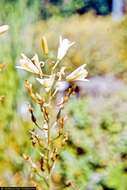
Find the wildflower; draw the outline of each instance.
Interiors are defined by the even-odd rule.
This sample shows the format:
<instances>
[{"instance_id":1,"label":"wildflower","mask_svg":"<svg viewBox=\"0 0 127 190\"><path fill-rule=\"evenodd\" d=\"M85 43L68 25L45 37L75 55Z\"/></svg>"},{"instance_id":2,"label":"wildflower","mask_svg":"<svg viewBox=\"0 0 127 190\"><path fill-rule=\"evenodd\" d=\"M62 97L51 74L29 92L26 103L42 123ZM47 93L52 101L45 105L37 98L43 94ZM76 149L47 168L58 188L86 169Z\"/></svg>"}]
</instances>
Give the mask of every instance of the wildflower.
<instances>
[{"instance_id":1,"label":"wildflower","mask_svg":"<svg viewBox=\"0 0 127 190\"><path fill-rule=\"evenodd\" d=\"M67 39L62 39L61 35L60 38L58 50L57 59L59 60L63 59L63 58L66 54L69 48L73 45L74 45L75 42L71 42Z\"/></svg>"},{"instance_id":2,"label":"wildflower","mask_svg":"<svg viewBox=\"0 0 127 190\"><path fill-rule=\"evenodd\" d=\"M88 81L86 78L88 74L87 70L85 68L86 65L84 63L83 65L79 67L70 74L68 76L67 75L65 79L67 80L63 81L62 80L62 76L66 75L65 74L64 72L65 68L63 66L60 71L59 73L58 71L58 80L56 84L57 91L61 91L65 90L69 87L69 83L77 81ZM66 43L70 43L69 40L65 39L66 40L69 42L64 42L66 45ZM73 41L70 46L71 46L75 43ZM59 43L62 43L62 39L60 39L61 42Z\"/></svg>"},{"instance_id":3,"label":"wildflower","mask_svg":"<svg viewBox=\"0 0 127 190\"><path fill-rule=\"evenodd\" d=\"M42 76L42 72L41 65L45 66L44 65L44 62L40 61L39 60L38 55L36 53L31 60L32 60L32 61L38 69L40 75Z\"/></svg>"},{"instance_id":4,"label":"wildflower","mask_svg":"<svg viewBox=\"0 0 127 190\"><path fill-rule=\"evenodd\" d=\"M36 78L39 83L44 87L47 92L49 92L49 91L51 88L53 84L54 80L54 75L52 75L48 78L47 78L39 79L41 78Z\"/></svg>"},{"instance_id":5,"label":"wildflower","mask_svg":"<svg viewBox=\"0 0 127 190\"><path fill-rule=\"evenodd\" d=\"M86 78L88 73L86 69L85 68L86 65L85 64L81 66L74 71L72 73L67 76L66 75L66 80L62 80L62 78L59 78L61 79L57 81L56 85L57 91L65 91L68 87L69 89L69 83L77 81L88 81ZM64 70L64 67L63 68Z\"/></svg>"},{"instance_id":6,"label":"wildflower","mask_svg":"<svg viewBox=\"0 0 127 190\"><path fill-rule=\"evenodd\" d=\"M37 55L36 53L33 58L30 60L26 55L22 54L21 53L22 58L21 56L20 62L20 66L16 66L17 68L28 71L29 72L31 72L39 75L42 76L41 63L41 61L40 63Z\"/></svg>"},{"instance_id":7,"label":"wildflower","mask_svg":"<svg viewBox=\"0 0 127 190\"><path fill-rule=\"evenodd\" d=\"M0 34L4 33L5 32L9 29L9 26L7 25L4 25L0 26Z\"/></svg>"},{"instance_id":8,"label":"wildflower","mask_svg":"<svg viewBox=\"0 0 127 190\"><path fill-rule=\"evenodd\" d=\"M66 79L68 82L79 81L88 81L86 78L88 74L87 70L85 68L86 65L84 63L83 65L79 67L66 77Z\"/></svg>"}]
</instances>

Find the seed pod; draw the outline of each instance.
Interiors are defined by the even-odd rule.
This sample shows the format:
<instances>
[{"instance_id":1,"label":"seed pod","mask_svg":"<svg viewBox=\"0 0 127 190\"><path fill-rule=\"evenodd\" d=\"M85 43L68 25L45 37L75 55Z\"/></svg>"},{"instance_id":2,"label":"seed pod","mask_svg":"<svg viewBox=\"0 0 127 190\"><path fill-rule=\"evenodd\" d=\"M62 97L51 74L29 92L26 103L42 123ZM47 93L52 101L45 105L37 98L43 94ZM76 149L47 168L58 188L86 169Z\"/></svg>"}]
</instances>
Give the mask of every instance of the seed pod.
<instances>
[{"instance_id":1,"label":"seed pod","mask_svg":"<svg viewBox=\"0 0 127 190\"><path fill-rule=\"evenodd\" d=\"M31 115L31 119L34 124L37 125L37 120L33 112L33 109L30 104L28 109Z\"/></svg>"},{"instance_id":2,"label":"seed pod","mask_svg":"<svg viewBox=\"0 0 127 190\"><path fill-rule=\"evenodd\" d=\"M42 171L46 170L44 168L44 164L45 160L44 162L44 157L41 157L40 162L40 166Z\"/></svg>"}]
</instances>

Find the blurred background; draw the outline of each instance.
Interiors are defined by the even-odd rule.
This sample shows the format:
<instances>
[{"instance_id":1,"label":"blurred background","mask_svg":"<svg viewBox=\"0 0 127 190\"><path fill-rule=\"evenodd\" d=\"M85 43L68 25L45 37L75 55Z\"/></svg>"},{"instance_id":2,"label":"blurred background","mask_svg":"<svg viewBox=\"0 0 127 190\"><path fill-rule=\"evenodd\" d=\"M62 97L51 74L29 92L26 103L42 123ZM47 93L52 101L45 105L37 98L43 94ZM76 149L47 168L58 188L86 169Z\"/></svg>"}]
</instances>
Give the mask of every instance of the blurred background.
<instances>
[{"instance_id":1,"label":"blurred background","mask_svg":"<svg viewBox=\"0 0 127 190\"><path fill-rule=\"evenodd\" d=\"M30 99L27 95L24 85L24 80L33 80L32 76L28 73L18 71L15 67L19 62L20 56L23 51L29 58L37 52L41 61L44 57L40 43L42 36L45 35L48 41L50 52L50 57L56 56L60 35L76 42L76 45L69 51L67 56L64 60L64 63L71 72L80 65L86 63L89 73L88 77L90 81L84 84L78 84L79 88L79 99L72 98L66 107L66 111L68 116L66 127L69 132L69 139L66 146L61 152L60 159L58 163L53 176L53 180L58 190L64 189L63 184L70 179L75 185L77 190L127 190L127 14L127 4L126 0L0 0L0 25L7 24L11 27L6 34L0 36L0 63L5 65L4 69L0 72L0 95L4 95L5 99L0 104L0 186L31 186L40 184L43 190L43 184L39 177L32 177L31 173L31 169L28 163L26 163L22 157L23 153L30 155L35 161L38 157L38 153L31 143L28 130L33 128L27 106ZM38 109L35 113L39 116ZM66 189L74 190L71 187Z\"/></svg>"}]
</instances>

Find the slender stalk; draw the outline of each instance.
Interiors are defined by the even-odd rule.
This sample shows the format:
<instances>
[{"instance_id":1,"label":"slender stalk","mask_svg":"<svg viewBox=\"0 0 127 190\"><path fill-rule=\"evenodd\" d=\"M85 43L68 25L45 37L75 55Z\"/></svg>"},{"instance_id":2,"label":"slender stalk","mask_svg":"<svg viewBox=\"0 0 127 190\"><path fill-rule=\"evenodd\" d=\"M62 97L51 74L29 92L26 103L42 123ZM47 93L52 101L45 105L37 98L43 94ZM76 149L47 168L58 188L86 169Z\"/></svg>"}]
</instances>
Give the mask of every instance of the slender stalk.
<instances>
[{"instance_id":1,"label":"slender stalk","mask_svg":"<svg viewBox=\"0 0 127 190\"><path fill-rule=\"evenodd\" d=\"M48 182L49 188L48 186L49 190L51 190L51 182L52 184L51 180L50 169L50 155L51 149L50 144L51 140L50 131L50 127L49 122L47 122L48 128L47 134L48 132L47 136L48 135L47 149L47 161L48 175Z\"/></svg>"},{"instance_id":2,"label":"slender stalk","mask_svg":"<svg viewBox=\"0 0 127 190\"><path fill-rule=\"evenodd\" d=\"M54 71L60 61L58 59L52 69Z\"/></svg>"},{"instance_id":3,"label":"slender stalk","mask_svg":"<svg viewBox=\"0 0 127 190\"><path fill-rule=\"evenodd\" d=\"M75 79L81 79L86 77L87 71L84 69L85 65L80 67L69 75L68 76L64 73L65 67L60 67L60 63L62 59L65 55L70 47L75 43L73 41L72 43L67 39L62 39L60 36L60 41L58 51L58 55L55 64L52 59L48 58L48 46L47 41L45 37L42 38L42 46L45 56L43 61L39 61L37 54L31 59L27 58L23 53L20 61L21 65L18 68L26 70L36 74L40 82L45 89L44 99L39 92L39 94L34 91L31 83L27 81L25 82L25 86L34 103L39 105L43 118L44 123L46 127L38 125L38 121L31 106L29 106L29 111L31 115L31 119L38 129L42 131L46 131L46 138L43 138L44 135L36 134L36 130L30 132L33 145L39 145L39 150L41 150L43 154L40 159L40 167L30 160L30 163L34 169L38 168L39 173L41 177L41 171L48 190L53 190L52 174L57 161L59 158L60 151L64 143L67 139L64 133L64 125L65 117L61 115L64 108L64 104L67 103L71 95L76 89ZM55 120L54 124L52 125L52 114L49 110L51 106L53 110L54 99L57 95L59 91L57 83L64 81L69 83L69 87L62 98L61 102L57 104L58 112L56 113ZM56 139L51 134L51 128L52 130L56 124L59 130ZM51 62L51 66L48 67L49 60ZM44 71L42 70L45 66ZM58 147L57 144L57 139L58 141ZM2 97L0 97L1 102Z\"/></svg>"},{"instance_id":4,"label":"slender stalk","mask_svg":"<svg viewBox=\"0 0 127 190\"><path fill-rule=\"evenodd\" d=\"M48 122L48 147L50 147L50 126Z\"/></svg>"}]
</instances>

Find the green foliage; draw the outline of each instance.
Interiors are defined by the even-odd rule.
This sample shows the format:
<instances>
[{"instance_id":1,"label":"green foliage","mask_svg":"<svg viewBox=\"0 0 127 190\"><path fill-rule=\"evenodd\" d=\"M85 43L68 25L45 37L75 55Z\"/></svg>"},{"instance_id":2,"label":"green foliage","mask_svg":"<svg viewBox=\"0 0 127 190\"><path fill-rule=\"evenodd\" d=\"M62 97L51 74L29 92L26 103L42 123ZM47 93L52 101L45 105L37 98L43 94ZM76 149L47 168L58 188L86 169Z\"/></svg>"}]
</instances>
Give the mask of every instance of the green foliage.
<instances>
[{"instance_id":1,"label":"green foliage","mask_svg":"<svg viewBox=\"0 0 127 190\"><path fill-rule=\"evenodd\" d=\"M72 100L67 108L68 115L70 119L66 127L69 132L69 139L68 144L62 152L60 157L61 159L60 168L64 171L62 179L66 181L70 179L70 180L75 181L75 187L81 189L88 189L86 188L97 189L112 188L116 190L126 190L127 186L127 181L126 170L127 164L126 160L127 156L126 144L127 142L125 137L127 132L127 125L126 112L119 113L125 105L125 97L126 91L124 95L114 95L107 99L105 97L104 104L100 100L96 109L96 117L94 117L94 112L93 105L91 108L91 102L98 101L97 98L91 97L80 100ZM115 105L119 104L119 100L121 102L121 106L116 108ZM120 121L124 117L124 125ZM117 119L113 117L117 115ZM105 124L102 125L102 121L104 123L105 120ZM60 173L58 169L56 172ZM81 124L81 128L78 126ZM82 123L80 122L82 118ZM106 107L103 105L106 104ZM105 127L102 126L105 125Z\"/></svg>"},{"instance_id":2,"label":"green foliage","mask_svg":"<svg viewBox=\"0 0 127 190\"><path fill-rule=\"evenodd\" d=\"M17 175L17 181L20 176L21 169L25 174L24 168L25 168L23 160L21 156L24 152L25 148L29 144L27 136L27 132L20 125L20 118L17 112L17 105L21 102L20 90L22 90L22 82L19 81L19 75L18 75L15 67L19 58L19 56L23 50L24 46L25 34L29 26L35 22L38 17L38 4L36 0L31 6L27 6L27 1L17 0L19 1L8 1L0 0L0 25L5 24L9 24L9 31L5 34L1 35L0 40L0 64L5 64L5 68L0 73L0 95L4 96L4 101L0 105L0 154L1 152L0 159L1 163L0 170L0 185L3 181L3 183L10 186L12 182L2 177L10 170L10 179L14 173L19 172ZM29 124L24 123L23 127L28 128ZM28 48L32 48L31 43ZM24 178L21 179L22 183L25 178ZM17 139L17 134L20 134L18 138ZM30 151L30 147L26 150ZM16 116L16 122L15 119L15 114ZM24 142L24 138L26 139Z\"/></svg>"},{"instance_id":3,"label":"green foliage","mask_svg":"<svg viewBox=\"0 0 127 190\"><path fill-rule=\"evenodd\" d=\"M84 7L84 1L82 0L71 0L61 6L62 13L60 14L64 16L69 16L75 13L76 13L77 10L83 7Z\"/></svg>"}]
</instances>

